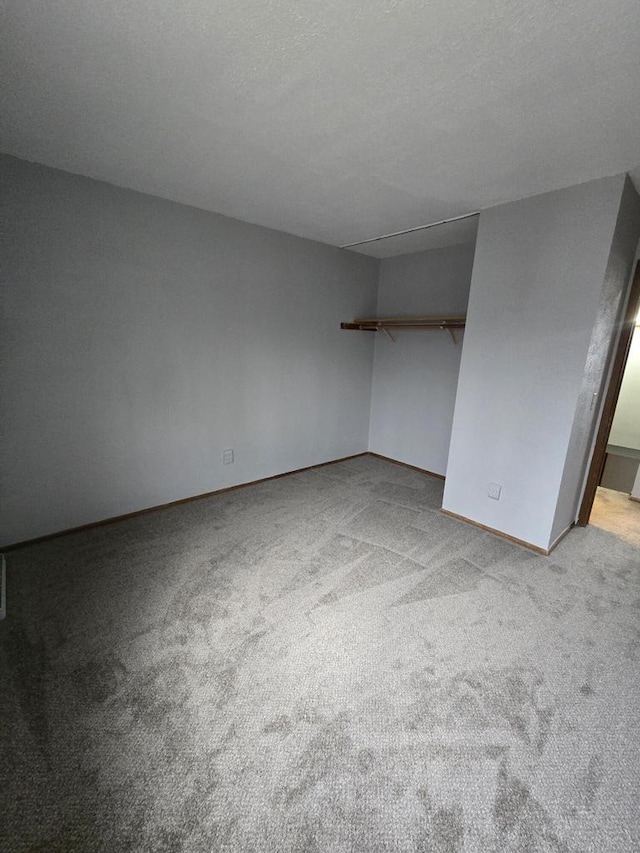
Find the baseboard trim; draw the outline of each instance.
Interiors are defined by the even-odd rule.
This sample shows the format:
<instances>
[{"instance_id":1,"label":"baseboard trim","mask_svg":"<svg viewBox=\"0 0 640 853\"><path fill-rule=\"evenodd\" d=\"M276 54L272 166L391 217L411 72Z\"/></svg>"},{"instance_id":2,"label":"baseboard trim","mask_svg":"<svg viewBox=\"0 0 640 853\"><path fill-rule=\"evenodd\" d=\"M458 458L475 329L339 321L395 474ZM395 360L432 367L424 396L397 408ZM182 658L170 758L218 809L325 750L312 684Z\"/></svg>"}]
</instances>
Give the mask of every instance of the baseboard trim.
<instances>
[{"instance_id":1,"label":"baseboard trim","mask_svg":"<svg viewBox=\"0 0 640 853\"><path fill-rule=\"evenodd\" d=\"M632 501L640 503L640 497L636 497L632 495L629 495L629 499Z\"/></svg>"},{"instance_id":2,"label":"baseboard trim","mask_svg":"<svg viewBox=\"0 0 640 853\"><path fill-rule=\"evenodd\" d=\"M413 471L442 480L445 480L445 476L440 474L435 473L425 469L417 467L383 455L369 451L367 455L387 461Z\"/></svg>"},{"instance_id":3,"label":"baseboard trim","mask_svg":"<svg viewBox=\"0 0 640 853\"><path fill-rule=\"evenodd\" d=\"M572 529L576 526L576 522L572 522L554 541L550 546L547 552L547 555L551 553L560 543Z\"/></svg>"},{"instance_id":4,"label":"baseboard trim","mask_svg":"<svg viewBox=\"0 0 640 853\"><path fill-rule=\"evenodd\" d=\"M32 545L43 543L64 536L112 524L162 510L251 486L334 464L370 455L367 450L363 452L296 469L267 477L231 486L157 505L70 528L4 546L2 551L7 552Z\"/></svg>"},{"instance_id":5,"label":"baseboard trim","mask_svg":"<svg viewBox=\"0 0 640 853\"><path fill-rule=\"evenodd\" d=\"M457 520L464 522L484 531L490 533L517 545L524 547L541 555L548 556L551 549L545 549L528 542L509 535L503 532L485 525L443 508L440 511L444 514Z\"/></svg>"}]
</instances>

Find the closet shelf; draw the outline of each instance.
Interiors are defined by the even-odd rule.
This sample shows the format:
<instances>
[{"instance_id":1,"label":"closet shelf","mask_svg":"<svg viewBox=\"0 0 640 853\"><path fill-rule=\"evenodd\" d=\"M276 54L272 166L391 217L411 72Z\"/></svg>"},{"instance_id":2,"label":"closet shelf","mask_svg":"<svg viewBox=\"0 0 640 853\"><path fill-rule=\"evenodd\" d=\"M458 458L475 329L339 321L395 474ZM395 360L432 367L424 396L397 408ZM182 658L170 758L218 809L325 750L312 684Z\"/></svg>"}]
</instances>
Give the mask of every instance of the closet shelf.
<instances>
[{"instance_id":1,"label":"closet shelf","mask_svg":"<svg viewBox=\"0 0 640 853\"><path fill-rule=\"evenodd\" d=\"M465 328L466 317L424 317L394 317L372 318L359 318L350 323L346 322L341 323L341 329L372 331L377 331L385 328L426 329Z\"/></svg>"},{"instance_id":2,"label":"closet shelf","mask_svg":"<svg viewBox=\"0 0 640 853\"><path fill-rule=\"evenodd\" d=\"M393 340L389 330L415 330L434 329L449 330L453 340L457 343L453 330L465 327L466 317L438 317L412 316L410 317L392 317L360 318L353 321L341 323L341 329L367 331L383 331Z\"/></svg>"}]
</instances>

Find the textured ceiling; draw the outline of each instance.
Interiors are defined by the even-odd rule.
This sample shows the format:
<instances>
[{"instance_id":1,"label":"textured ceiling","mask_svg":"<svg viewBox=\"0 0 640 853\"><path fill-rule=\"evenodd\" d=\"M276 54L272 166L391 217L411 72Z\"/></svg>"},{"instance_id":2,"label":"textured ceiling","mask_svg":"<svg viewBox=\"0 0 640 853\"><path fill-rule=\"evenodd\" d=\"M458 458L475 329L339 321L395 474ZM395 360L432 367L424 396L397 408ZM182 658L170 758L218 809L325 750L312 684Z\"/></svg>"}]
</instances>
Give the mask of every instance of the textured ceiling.
<instances>
[{"instance_id":1,"label":"textured ceiling","mask_svg":"<svg viewBox=\"0 0 640 853\"><path fill-rule=\"evenodd\" d=\"M631 0L382 0L86 0L3 0L0 50L2 150L29 159L337 245L485 208L491 205L637 167L640 163L640 1Z\"/></svg>"}]
</instances>

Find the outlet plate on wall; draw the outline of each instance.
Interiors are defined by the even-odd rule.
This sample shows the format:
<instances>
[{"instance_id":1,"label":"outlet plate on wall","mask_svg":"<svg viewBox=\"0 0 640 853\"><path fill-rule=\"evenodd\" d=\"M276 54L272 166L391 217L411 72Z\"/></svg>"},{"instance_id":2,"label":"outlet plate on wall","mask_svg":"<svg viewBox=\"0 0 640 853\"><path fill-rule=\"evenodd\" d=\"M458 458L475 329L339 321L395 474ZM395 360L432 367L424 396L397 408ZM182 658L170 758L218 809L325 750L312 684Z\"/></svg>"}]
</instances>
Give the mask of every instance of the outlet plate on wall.
<instances>
[{"instance_id":1,"label":"outlet plate on wall","mask_svg":"<svg viewBox=\"0 0 640 853\"><path fill-rule=\"evenodd\" d=\"M233 449L227 449L223 450L222 457L224 465L232 464L234 461L234 453Z\"/></svg>"},{"instance_id":2,"label":"outlet plate on wall","mask_svg":"<svg viewBox=\"0 0 640 853\"><path fill-rule=\"evenodd\" d=\"M496 500L500 500L502 485L495 483L489 483L488 487L488 491L487 493L489 498Z\"/></svg>"}]
</instances>

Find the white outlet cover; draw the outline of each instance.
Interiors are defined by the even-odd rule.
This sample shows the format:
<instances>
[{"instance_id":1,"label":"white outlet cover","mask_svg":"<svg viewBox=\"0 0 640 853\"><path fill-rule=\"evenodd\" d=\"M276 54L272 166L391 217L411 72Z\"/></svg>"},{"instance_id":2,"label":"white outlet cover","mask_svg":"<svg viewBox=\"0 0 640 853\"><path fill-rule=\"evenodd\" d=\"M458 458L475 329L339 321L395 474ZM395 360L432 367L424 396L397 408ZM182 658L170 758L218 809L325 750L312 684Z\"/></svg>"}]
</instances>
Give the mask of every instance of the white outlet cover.
<instances>
[{"instance_id":1,"label":"white outlet cover","mask_svg":"<svg viewBox=\"0 0 640 853\"><path fill-rule=\"evenodd\" d=\"M502 487L500 484L494 483L489 483L488 490L488 497L495 500L500 500Z\"/></svg>"},{"instance_id":2,"label":"white outlet cover","mask_svg":"<svg viewBox=\"0 0 640 853\"><path fill-rule=\"evenodd\" d=\"M234 453L233 449L225 449L222 454L223 458L223 464L227 465L228 464L232 464L234 461Z\"/></svg>"}]
</instances>

